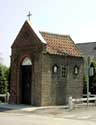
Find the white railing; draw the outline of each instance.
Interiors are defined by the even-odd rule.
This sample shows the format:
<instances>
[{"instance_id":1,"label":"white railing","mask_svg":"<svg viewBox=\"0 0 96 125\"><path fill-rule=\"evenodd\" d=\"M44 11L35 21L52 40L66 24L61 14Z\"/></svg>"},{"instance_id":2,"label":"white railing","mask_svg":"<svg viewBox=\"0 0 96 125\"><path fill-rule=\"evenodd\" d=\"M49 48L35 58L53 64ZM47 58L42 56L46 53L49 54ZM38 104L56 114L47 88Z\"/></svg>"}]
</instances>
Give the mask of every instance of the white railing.
<instances>
[{"instance_id":1,"label":"white railing","mask_svg":"<svg viewBox=\"0 0 96 125\"><path fill-rule=\"evenodd\" d=\"M91 100L94 104L95 103L96 106L96 95L91 95L87 98L88 97L85 98L73 99L72 96L70 96L68 101L69 109L73 109L73 108L75 104L86 103L88 106L88 103L90 103ZM88 101L89 102L87 102L87 101Z\"/></svg>"},{"instance_id":2,"label":"white railing","mask_svg":"<svg viewBox=\"0 0 96 125\"><path fill-rule=\"evenodd\" d=\"M81 98L79 99L72 99L72 102L78 102L76 103L81 102L87 101L87 98ZM89 103L91 101L96 101L96 97L89 97L88 99Z\"/></svg>"},{"instance_id":3,"label":"white railing","mask_svg":"<svg viewBox=\"0 0 96 125\"><path fill-rule=\"evenodd\" d=\"M8 93L6 94L0 94L0 97L4 98L4 102L6 103L10 102L9 101L10 94Z\"/></svg>"}]
</instances>

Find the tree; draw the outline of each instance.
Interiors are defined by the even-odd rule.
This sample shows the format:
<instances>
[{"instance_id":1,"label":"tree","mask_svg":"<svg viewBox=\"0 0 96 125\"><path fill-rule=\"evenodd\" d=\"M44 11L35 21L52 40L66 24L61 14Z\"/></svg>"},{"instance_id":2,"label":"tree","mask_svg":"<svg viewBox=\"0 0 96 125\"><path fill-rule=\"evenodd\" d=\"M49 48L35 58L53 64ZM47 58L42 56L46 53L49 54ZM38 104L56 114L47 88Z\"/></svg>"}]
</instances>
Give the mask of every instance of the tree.
<instances>
[{"instance_id":1,"label":"tree","mask_svg":"<svg viewBox=\"0 0 96 125\"><path fill-rule=\"evenodd\" d=\"M89 90L92 94L96 94L96 61L94 61L96 60L92 61L90 65L90 69L93 69L89 71Z\"/></svg>"},{"instance_id":2,"label":"tree","mask_svg":"<svg viewBox=\"0 0 96 125\"><path fill-rule=\"evenodd\" d=\"M0 66L0 94L4 94L8 92L9 80L9 68L5 67L7 66L1 65Z\"/></svg>"},{"instance_id":3,"label":"tree","mask_svg":"<svg viewBox=\"0 0 96 125\"><path fill-rule=\"evenodd\" d=\"M90 68L88 75L89 73L89 82L88 80L89 84L89 92L93 93L91 94L96 94L96 61L94 60L95 61L91 61L90 67L89 70ZM83 88L83 93L86 94L87 92L87 76L84 76L83 83L84 81Z\"/></svg>"}]
</instances>

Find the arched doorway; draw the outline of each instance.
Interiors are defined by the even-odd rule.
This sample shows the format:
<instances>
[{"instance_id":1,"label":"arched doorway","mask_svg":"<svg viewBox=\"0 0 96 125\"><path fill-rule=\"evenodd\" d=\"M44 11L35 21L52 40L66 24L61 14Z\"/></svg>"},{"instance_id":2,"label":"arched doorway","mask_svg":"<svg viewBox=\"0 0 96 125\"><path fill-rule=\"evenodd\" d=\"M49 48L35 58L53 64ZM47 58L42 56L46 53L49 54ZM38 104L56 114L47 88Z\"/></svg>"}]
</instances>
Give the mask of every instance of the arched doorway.
<instances>
[{"instance_id":1,"label":"arched doorway","mask_svg":"<svg viewBox=\"0 0 96 125\"><path fill-rule=\"evenodd\" d=\"M31 89L32 83L32 63L30 59L31 58L26 57L26 59L25 57L21 65L21 103L24 104L31 104L31 93L32 87Z\"/></svg>"}]
</instances>

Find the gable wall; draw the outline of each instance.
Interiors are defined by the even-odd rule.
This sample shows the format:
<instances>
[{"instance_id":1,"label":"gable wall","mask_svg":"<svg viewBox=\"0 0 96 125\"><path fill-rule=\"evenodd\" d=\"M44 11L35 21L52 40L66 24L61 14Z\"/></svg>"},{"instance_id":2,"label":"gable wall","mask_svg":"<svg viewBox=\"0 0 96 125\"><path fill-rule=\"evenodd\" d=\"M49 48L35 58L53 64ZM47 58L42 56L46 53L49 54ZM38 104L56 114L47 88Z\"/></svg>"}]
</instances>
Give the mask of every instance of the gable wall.
<instances>
[{"instance_id":1,"label":"gable wall","mask_svg":"<svg viewBox=\"0 0 96 125\"><path fill-rule=\"evenodd\" d=\"M41 103L41 92L40 94L41 90L41 69L42 53L41 55L43 46L41 43L34 33L32 33L33 32L29 30L31 29L26 25L25 24L25 28L21 29L21 30L14 43L13 44L11 52L12 53L11 58L11 89L10 93L11 93L10 99L10 103L21 103L20 88L21 90L20 85L20 67L23 60L26 56L30 58L31 59L33 64L32 77L32 93L31 93L33 98L32 99L32 104L35 105L40 105ZM27 30L27 32L31 32L30 34L32 35L27 38L29 39L26 39L24 38L24 34Z\"/></svg>"}]
</instances>

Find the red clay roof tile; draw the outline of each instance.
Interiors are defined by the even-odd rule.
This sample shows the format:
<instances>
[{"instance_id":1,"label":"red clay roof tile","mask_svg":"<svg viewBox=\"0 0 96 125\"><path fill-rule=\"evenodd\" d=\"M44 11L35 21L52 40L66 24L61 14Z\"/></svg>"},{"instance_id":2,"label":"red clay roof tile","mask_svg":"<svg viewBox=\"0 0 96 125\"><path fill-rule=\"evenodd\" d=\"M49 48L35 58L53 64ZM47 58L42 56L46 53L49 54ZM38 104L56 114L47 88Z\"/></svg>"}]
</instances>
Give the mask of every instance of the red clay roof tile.
<instances>
[{"instance_id":1,"label":"red clay roof tile","mask_svg":"<svg viewBox=\"0 0 96 125\"><path fill-rule=\"evenodd\" d=\"M56 34L45 32L40 32L44 39L47 43L47 52L50 54L65 55L67 55L79 57L81 56L80 53L80 52L77 48L75 44L69 35L62 35Z\"/></svg>"}]
</instances>

